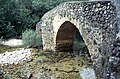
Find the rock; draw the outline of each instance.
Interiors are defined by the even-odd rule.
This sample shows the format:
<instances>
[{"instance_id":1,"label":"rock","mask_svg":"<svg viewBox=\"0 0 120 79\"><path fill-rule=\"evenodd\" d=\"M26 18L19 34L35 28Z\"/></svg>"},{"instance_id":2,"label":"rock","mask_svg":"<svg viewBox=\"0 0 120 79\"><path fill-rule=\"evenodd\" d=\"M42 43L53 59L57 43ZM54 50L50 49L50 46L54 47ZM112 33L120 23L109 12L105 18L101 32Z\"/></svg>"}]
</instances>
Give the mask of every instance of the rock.
<instances>
[{"instance_id":1,"label":"rock","mask_svg":"<svg viewBox=\"0 0 120 79\"><path fill-rule=\"evenodd\" d=\"M4 79L4 74L2 70L0 70L0 79Z\"/></svg>"},{"instance_id":2,"label":"rock","mask_svg":"<svg viewBox=\"0 0 120 79\"><path fill-rule=\"evenodd\" d=\"M23 79L31 79L33 77L31 73L26 75L25 76Z\"/></svg>"},{"instance_id":3,"label":"rock","mask_svg":"<svg viewBox=\"0 0 120 79\"><path fill-rule=\"evenodd\" d=\"M22 50L18 50L10 52L6 52L2 54L0 54L0 64L3 64L1 65L6 64L4 65L13 64L17 64L22 61L28 60L31 54L31 53L30 49L20 49Z\"/></svg>"},{"instance_id":4,"label":"rock","mask_svg":"<svg viewBox=\"0 0 120 79\"><path fill-rule=\"evenodd\" d=\"M24 45L23 44L21 39L11 39L7 41L2 41L3 46L4 45L7 45L12 47Z\"/></svg>"},{"instance_id":5,"label":"rock","mask_svg":"<svg viewBox=\"0 0 120 79\"><path fill-rule=\"evenodd\" d=\"M26 76L28 79L31 79L32 75L32 73L27 73Z\"/></svg>"},{"instance_id":6,"label":"rock","mask_svg":"<svg viewBox=\"0 0 120 79\"><path fill-rule=\"evenodd\" d=\"M39 73L33 75L33 78L36 79L55 79L47 73L44 72L42 73L39 72Z\"/></svg>"},{"instance_id":7,"label":"rock","mask_svg":"<svg viewBox=\"0 0 120 79\"><path fill-rule=\"evenodd\" d=\"M82 68L81 68L79 72L80 72L80 77L81 75L82 79L96 79L96 78L95 74L94 69L90 68L86 68L84 67Z\"/></svg>"},{"instance_id":8,"label":"rock","mask_svg":"<svg viewBox=\"0 0 120 79\"><path fill-rule=\"evenodd\" d=\"M114 47L112 51L112 53L110 57L109 56L109 60L108 69L110 70L107 70L107 74L108 74L110 75L106 77L109 79L117 79L115 78L119 75L116 74L120 74L119 72L120 70L120 49L119 42L120 44L119 40L120 42L119 36L120 38L119 34L116 38L114 45L113 44Z\"/></svg>"},{"instance_id":9,"label":"rock","mask_svg":"<svg viewBox=\"0 0 120 79\"><path fill-rule=\"evenodd\" d=\"M55 71L58 71L60 69L56 68L55 67Z\"/></svg>"}]
</instances>

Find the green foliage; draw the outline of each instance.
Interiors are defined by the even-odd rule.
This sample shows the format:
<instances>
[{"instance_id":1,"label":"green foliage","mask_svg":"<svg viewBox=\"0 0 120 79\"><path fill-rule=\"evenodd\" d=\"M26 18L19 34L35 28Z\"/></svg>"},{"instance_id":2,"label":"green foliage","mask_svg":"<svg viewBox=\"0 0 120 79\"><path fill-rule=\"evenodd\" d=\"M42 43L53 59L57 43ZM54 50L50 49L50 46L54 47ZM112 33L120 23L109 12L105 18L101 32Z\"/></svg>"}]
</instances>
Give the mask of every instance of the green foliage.
<instances>
[{"instance_id":1,"label":"green foliage","mask_svg":"<svg viewBox=\"0 0 120 79\"><path fill-rule=\"evenodd\" d=\"M74 41L74 43L73 47L74 51L80 51L81 50L86 46L84 42Z\"/></svg>"},{"instance_id":2,"label":"green foliage","mask_svg":"<svg viewBox=\"0 0 120 79\"><path fill-rule=\"evenodd\" d=\"M38 46L38 47L42 45L42 39L41 34L36 31L31 30L27 30L23 32L22 35L23 44L28 47L34 47Z\"/></svg>"},{"instance_id":3,"label":"green foliage","mask_svg":"<svg viewBox=\"0 0 120 79\"><path fill-rule=\"evenodd\" d=\"M27 29L35 29L35 26L36 24L41 18L44 14L58 5L63 2L69 1L73 1L71 0L0 0L0 37L7 38L15 37L17 36L21 36L23 30L24 32ZM73 0L76 1L78 0Z\"/></svg>"},{"instance_id":4,"label":"green foliage","mask_svg":"<svg viewBox=\"0 0 120 79\"><path fill-rule=\"evenodd\" d=\"M77 31L74 37L74 41L73 48L74 51L78 51L83 50L84 46L85 48L86 46L82 37L79 32L80 31Z\"/></svg>"}]
</instances>

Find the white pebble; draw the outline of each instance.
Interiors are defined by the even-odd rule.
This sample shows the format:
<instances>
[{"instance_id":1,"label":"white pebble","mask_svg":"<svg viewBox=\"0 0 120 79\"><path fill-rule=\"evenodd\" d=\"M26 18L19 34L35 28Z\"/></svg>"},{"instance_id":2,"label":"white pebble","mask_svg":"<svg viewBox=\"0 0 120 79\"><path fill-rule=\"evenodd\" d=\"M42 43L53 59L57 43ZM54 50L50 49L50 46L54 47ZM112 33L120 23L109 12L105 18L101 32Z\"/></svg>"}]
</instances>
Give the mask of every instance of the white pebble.
<instances>
[{"instance_id":1,"label":"white pebble","mask_svg":"<svg viewBox=\"0 0 120 79\"><path fill-rule=\"evenodd\" d=\"M24 61L28 59L29 59L29 58L31 54L31 53L30 49L21 49L21 50L10 52L6 52L2 54L0 54L0 64L4 65L3 64L5 65L12 64L17 64L22 61Z\"/></svg>"}]
</instances>

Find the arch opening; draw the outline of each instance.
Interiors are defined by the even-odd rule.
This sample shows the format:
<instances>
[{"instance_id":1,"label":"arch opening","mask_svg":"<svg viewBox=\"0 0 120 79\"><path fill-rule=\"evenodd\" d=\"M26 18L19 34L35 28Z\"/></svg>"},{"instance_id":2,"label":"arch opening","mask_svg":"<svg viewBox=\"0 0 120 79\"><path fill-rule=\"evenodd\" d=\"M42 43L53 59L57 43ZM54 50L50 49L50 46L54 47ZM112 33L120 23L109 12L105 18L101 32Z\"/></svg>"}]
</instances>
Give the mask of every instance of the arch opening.
<instances>
[{"instance_id":1,"label":"arch opening","mask_svg":"<svg viewBox=\"0 0 120 79\"><path fill-rule=\"evenodd\" d=\"M56 51L66 52L81 51L81 49L84 53L85 52L89 53L87 46L86 46L82 37L78 29L75 25L68 21L65 21L60 27L58 30L56 38Z\"/></svg>"}]
</instances>

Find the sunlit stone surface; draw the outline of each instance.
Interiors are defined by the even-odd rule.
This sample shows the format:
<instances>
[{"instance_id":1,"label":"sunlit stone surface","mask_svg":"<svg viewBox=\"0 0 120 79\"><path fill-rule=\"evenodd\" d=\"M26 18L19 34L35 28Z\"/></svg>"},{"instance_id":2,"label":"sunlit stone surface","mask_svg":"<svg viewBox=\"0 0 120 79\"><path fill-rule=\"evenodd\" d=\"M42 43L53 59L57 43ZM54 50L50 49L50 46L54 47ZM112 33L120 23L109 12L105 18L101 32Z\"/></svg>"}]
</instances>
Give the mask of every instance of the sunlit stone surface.
<instances>
[{"instance_id":1,"label":"sunlit stone surface","mask_svg":"<svg viewBox=\"0 0 120 79\"><path fill-rule=\"evenodd\" d=\"M23 61L28 60L31 54L31 53L30 49L20 49L22 50L18 50L11 52L6 52L8 51L4 52L6 53L0 54L0 64L3 65L13 64L17 64Z\"/></svg>"},{"instance_id":2,"label":"sunlit stone surface","mask_svg":"<svg viewBox=\"0 0 120 79\"><path fill-rule=\"evenodd\" d=\"M80 69L80 75L82 78L83 79L96 79L95 73L93 69L88 67L89 68L84 68L84 67Z\"/></svg>"}]
</instances>

